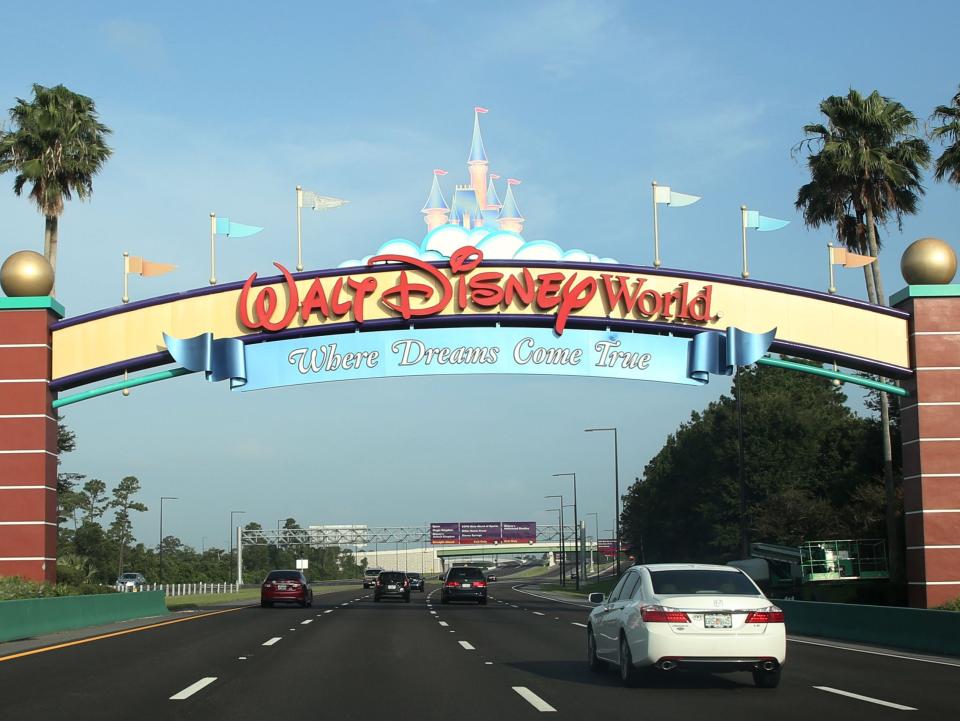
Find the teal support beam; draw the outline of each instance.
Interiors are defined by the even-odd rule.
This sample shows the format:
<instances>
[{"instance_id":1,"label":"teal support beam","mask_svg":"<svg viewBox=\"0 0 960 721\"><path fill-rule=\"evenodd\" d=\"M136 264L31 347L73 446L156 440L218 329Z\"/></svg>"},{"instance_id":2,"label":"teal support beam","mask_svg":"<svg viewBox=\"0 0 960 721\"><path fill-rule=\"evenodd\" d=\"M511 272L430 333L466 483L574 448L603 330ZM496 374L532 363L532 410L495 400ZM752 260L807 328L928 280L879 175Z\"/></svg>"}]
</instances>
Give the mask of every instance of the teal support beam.
<instances>
[{"instance_id":1,"label":"teal support beam","mask_svg":"<svg viewBox=\"0 0 960 721\"><path fill-rule=\"evenodd\" d=\"M905 389L895 385L823 368L819 366L813 366L780 359L768 358L762 358L756 362L763 365L803 372L862 386L904 397L910 395Z\"/></svg>"},{"instance_id":2,"label":"teal support beam","mask_svg":"<svg viewBox=\"0 0 960 721\"><path fill-rule=\"evenodd\" d=\"M185 375L194 372L183 368L171 369L115 383L62 398L53 401L52 405L54 409L118 391Z\"/></svg>"}]
</instances>

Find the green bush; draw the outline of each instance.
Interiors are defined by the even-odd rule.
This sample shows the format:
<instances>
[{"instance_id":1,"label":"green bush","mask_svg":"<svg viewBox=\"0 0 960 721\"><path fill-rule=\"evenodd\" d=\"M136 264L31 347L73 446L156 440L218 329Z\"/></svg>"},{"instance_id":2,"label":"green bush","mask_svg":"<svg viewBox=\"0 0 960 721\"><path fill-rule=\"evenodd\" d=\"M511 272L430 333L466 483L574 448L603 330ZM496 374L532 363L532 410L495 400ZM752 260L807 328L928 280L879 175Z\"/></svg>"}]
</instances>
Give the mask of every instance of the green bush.
<instances>
[{"instance_id":1,"label":"green bush","mask_svg":"<svg viewBox=\"0 0 960 721\"><path fill-rule=\"evenodd\" d=\"M5 600L25 599L45 597L80 595L89 595L115 592L115 588L90 583L72 584L61 583L56 585L31 581L18 577L0 577L0 601Z\"/></svg>"},{"instance_id":2,"label":"green bush","mask_svg":"<svg viewBox=\"0 0 960 721\"><path fill-rule=\"evenodd\" d=\"M946 602L935 608L939 610L960 611L960 597L956 598Z\"/></svg>"}]
</instances>

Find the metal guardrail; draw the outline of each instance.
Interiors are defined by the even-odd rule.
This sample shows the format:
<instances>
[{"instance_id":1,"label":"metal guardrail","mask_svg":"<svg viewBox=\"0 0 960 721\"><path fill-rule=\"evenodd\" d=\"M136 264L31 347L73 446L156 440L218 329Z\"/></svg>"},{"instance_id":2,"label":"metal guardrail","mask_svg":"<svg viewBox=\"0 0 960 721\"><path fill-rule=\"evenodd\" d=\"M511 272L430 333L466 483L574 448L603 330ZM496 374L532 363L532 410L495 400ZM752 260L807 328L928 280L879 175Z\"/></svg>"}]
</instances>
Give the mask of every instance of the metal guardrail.
<instances>
[{"instance_id":1,"label":"metal guardrail","mask_svg":"<svg viewBox=\"0 0 960 721\"><path fill-rule=\"evenodd\" d=\"M122 586L118 584L116 587L118 592L146 592L159 591L163 592L165 597L173 597L178 596L235 593L242 588L235 583L223 582L216 583L204 582L193 582L191 583L159 584L158 583L144 584L138 587Z\"/></svg>"}]
</instances>

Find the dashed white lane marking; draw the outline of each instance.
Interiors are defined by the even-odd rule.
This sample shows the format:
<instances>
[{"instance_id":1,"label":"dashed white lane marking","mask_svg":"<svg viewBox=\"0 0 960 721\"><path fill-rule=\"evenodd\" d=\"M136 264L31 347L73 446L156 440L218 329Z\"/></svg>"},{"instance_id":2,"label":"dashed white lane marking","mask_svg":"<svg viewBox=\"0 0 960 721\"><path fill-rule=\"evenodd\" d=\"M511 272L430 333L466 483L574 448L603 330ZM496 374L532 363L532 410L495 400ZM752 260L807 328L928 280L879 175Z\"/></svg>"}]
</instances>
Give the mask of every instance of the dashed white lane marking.
<instances>
[{"instance_id":1,"label":"dashed white lane marking","mask_svg":"<svg viewBox=\"0 0 960 721\"><path fill-rule=\"evenodd\" d=\"M239 655L238 660L247 660L247 657L245 656L240 656Z\"/></svg>"},{"instance_id":2,"label":"dashed white lane marking","mask_svg":"<svg viewBox=\"0 0 960 721\"><path fill-rule=\"evenodd\" d=\"M833 688L824 686L814 686L813 688L823 691L836 694L847 697L880 705L900 710L910 711L917 710L916 708L894 703Z\"/></svg>"},{"instance_id":3,"label":"dashed white lane marking","mask_svg":"<svg viewBox=\"0 0 960 721\"><path fill-rule=\"evenodd\" d=\"M205 677L172 696L171 696L169 700L184 700L196 693L217 680L217 677Z\"/></svg>"},{"instance_id":4,"label":"dashed white lane marking","mask_svg":"<svg viewBox=\"0 0 960 721\"><path fill-rule=\"evenodd\" d=\"M485 665L493 665L493 662L491 661L487 661L486 660Z\"/></svg>"},{"instance_id":5,"label":"dashed white lane marking","mask_svg":"<svg viewBox=\"0 0 960 721\"><path fill-rule=\"evenodd\" d=\"M466 650L475 650L475 647L473 645L466 641L459 641L459 644Z\"/></svg>"},{"instance_id":6,"label":"dashed white lane marking","mask_svg":"<svg viewBox=\"0 0 960 721\"><path fill-rule=\"evenodd\" d=\"M583 628L587 628L587 624L585 624L577 622L572 622L571 621L572 625L577 626Z\"/></svg>"},{"instance_id":7,"label":"dashed white lane marking","mask_svg":"<svg viewBox=\"0 0 960 721\"><path fill-rule=\"evenodd\" d=\"M349 604L345 602L340 605L344 607L348 605Z\"/></svg>"},{"instance_id":8,"label":"dashed white lane marking","mask_svg":"<svg viewBox=\"0 0 960 721\"><path fill-rule=\"evenodd\" d=\"M516 692L536 709L542 712L556 712L555 708L541 698L536 694L525 687L511 687Z\"/></svg>"},{"instance_id":9,"label":"dashed white lane marking","mask_svg":"<svg viewBox=\"0 0 960 721\"><path fill-rule=\"evenodd\" d=\"M541 612L537 611L533 611L534 614L537 615L541 616L545 616L545 614Z\"/></svg>"},{"instance_id":10,"label":"dashed white lane marking","mask_svg":"<svg viewBox=\"0 0 960 721\"><path fill-rule=\"evenodd\" d=\"M274 637L261 644L264 646L271 646L275 644L280 641L282 637Z\"/></svg>"},{"instance_id":11,"label":"dashed white lane marking","mask_svg":"<svg viewBox=\"0 0 960 721\"><path fill-rule=\"evenodd\" d=\"M433 610L432 611L431 609L430 614L434 615L437 615L437 612Z\"/></svg>"},{"instance_id":12,"label":"dashed white lane marking","mask_svg":"<svg viewBox=\"0 0 960 721\"><path fill-rule=\"evenodd\" d=\"M332 612L333 612L334 609L329 609L325 611L324 610L324 614L328 614Z\"/></svg>"},{"instance_id":13,"label":"dashed white lane marking","mask_svg":"<svg viewBox=\"0 0 960 721\"><path fill-rule=\"evenodd\" d=\"M306 625L312 623L313 619L307 619L303 621L302 620L301 625Z\"/></svg>"},{"instance_id":14,"label":"dashed white lane marking","mask_svg":"<svg viewBox=\"0 0 960 721\"><path fill-rule=\"evenodd\" d=\"M439 621L439 625L443 627L447 627L449 625L447 622L443 621Z\"/></svg>"}]
</instances>

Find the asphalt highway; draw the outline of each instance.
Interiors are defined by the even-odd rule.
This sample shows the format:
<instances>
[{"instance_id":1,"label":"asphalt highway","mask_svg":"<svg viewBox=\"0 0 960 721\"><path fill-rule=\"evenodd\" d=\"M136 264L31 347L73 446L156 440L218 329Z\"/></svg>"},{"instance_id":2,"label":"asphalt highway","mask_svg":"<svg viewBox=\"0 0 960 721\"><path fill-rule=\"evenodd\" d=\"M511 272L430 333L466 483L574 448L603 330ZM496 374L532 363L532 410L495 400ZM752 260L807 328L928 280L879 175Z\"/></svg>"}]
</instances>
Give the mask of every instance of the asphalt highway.
<instances>
[{"instance_id":1,"label":"asphalt highway","mask_svg":"<svg viewBox=\"0 0 960 721\"><path fill-rule=\"evenodd\" d=\"M749 674L713 675L664 674L639 689L621 688L615 673L592 674L585 664L585 607L523 592L507 581L491 584L489 605L441 605L435 583L408 603L385 600L377 604L363 588L316 597L314 608L245 606L176 617L175 622L23 656L4 656L0 646L0 719L216 719L271 721L275 719L497 719L506 721L550 715L559 719L638 719L767 721L785 719L886 718L908 713L914 718L955 718L960 710L960 660L930 659L874 649L846 650L828 641L791 642L780 688L772 690L754 688Z\"/></svg>"}]
</instances>

